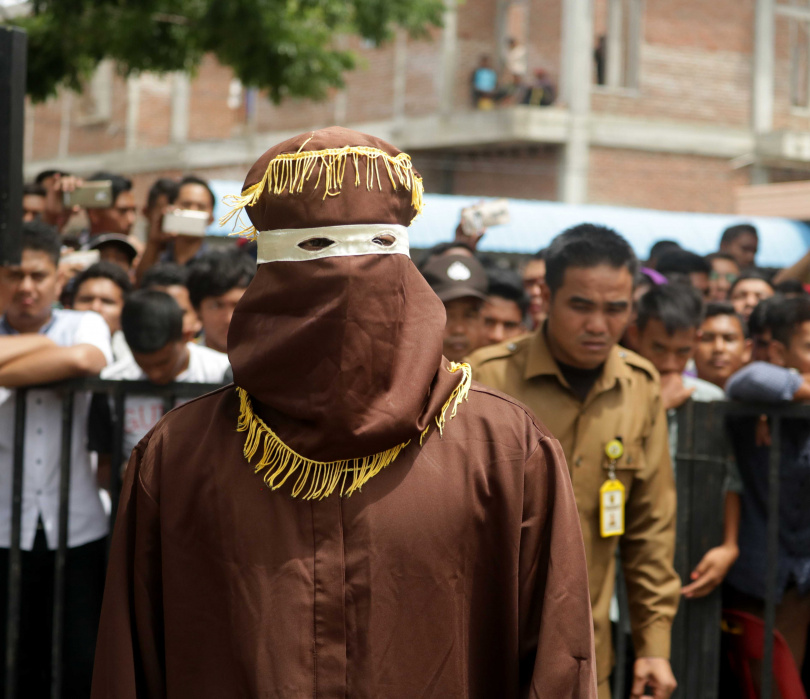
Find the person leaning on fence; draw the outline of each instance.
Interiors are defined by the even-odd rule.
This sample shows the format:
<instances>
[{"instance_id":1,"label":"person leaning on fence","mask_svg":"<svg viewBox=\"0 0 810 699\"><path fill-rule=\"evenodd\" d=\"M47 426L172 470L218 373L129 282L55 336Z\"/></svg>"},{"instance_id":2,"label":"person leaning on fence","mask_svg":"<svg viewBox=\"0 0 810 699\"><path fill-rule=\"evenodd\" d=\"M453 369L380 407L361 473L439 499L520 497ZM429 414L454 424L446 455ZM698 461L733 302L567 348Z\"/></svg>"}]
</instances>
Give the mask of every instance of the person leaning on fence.
<instances>
[{"instance_id":1,"label":"person leaning on fence","mask_svg":"<svg viewBox=\"0 0 810 699\"><path fill-rule=\"evenodd\" d=\"M785 638L798 668L801 669L805 654L807 633L810 626L810 507L810 480L806 477L810 456L810 421L796 419L782 421L780 470L779 537L777 585L776 627ZM768 472L769 442L756 427L759 416L731 419L730 428L743 483L740 540L740 557L728 575L727 606L763 616L766 591ZM757 361L746 366L728 380L726 392L732 400L755 402L810 401L810 298L779 299L777 312L771 315L770 363Z\"/></svg>"},{"instance_id":2,"label":"person leaning on fence","mask_svg":"<svg viewBox=\"0 0 810 699\"><path fill-rule=\"evenodd\" d=\"M678 445L678 424L677 409L689 400L701 402L724 401L725 397L723 390L714 384L684 373L695 351L703 313L703 306L699 292L691 286L679 284L669 284L652 288L638 301L636 320L628 330L639 353L653 364L661 376L662 397L668 420L671 459L676 476L676 456ZM739 554L738 545L741 482L735 461L729 456L726 462L723 541L706 552L690 575L690 580L681 590L683 596L690 599L708 596L722 581Z\"/></svg>"},{"instance_id":3,"label":"person leaning on fence","mask_svg":"<svg viewBox=\"0 0 810 699\"><path fill-rule=\"evenodd\" d=\"M676 496L669 452L666 416L663 410L657 373L649 361L616 345L631 316L636 257L627 242L613 230L585 223L557 235L545 252L547 269L543 292L548 318L535 334L473 353L470 362L479 380L524 402L561 442L569 465L586 546L595 630L600 699L610 697L608 680L613 662L609 610L614 591L616 546L621 532L622 563L628 589L631 625L636 654L633 697L642 696L645 683L654 687L657 697L668 697L677 685L669 663L671 626L678 604L680 581L673 568Z\"/></svg>"},{"instance_id":4,"label":"person leaning on fence","mask_svg":"<svg viewBox=\"0 0 810 699\"><path fill-rule=\"evenodd\" d=\"M131 353L121 330L120 318L124 303L133 287L127 275L119 266L109 262L99 262L92 265L71 280L73 289L70 301L70 308L83 311L94 311L100 314L107 323L111 333L111 343L114 361L118 361Z\"/></svg>"},{"instance_id":5,"label":"person leaning on fence","mask_svg":"<svg viewBox=\"0 0 810 699\"><path fill-rule=\"evenodd\" d=\"M103 379L130 381L147 381L159 386L174 382L187 383L224 383L223 378L230 367L227 355L197 344L185 341L183 334L183 312L172 297L164 292L142 289L132 293L124 305L121 315L121 325L131 354L104 369L101 373ZM125 398L123 454L124 464L128 460L135 446L154 426L163 414L163 403L161 398L132 395ZM90 424L90 442L99 454L109 454L111 447L112 424Z\"/></svg>"},{"instance_id":6,"label":"person leaning on fence","mask_svg":"<svg viewBox=\"0 0 810 699\"><path fill-rule=\"evenodd\" d=\"M0 321L0 387L0 439L0 649L5 658L12 487L15 421L15 391L8 388L39 385L65 379L97 375L111 359L110 332L103 318L98 313L51 309L62 289L57 267L61 242L57 230L41 222L22 224L22 263L0 268L0 298L7 311ZM21 531L22 567L17 686L19 697L50 697L50 667L54 564L59 535L59 486L62 402L58 393L43 389L29 389L26 400ZM68 524L63 651L63 697L88 697L103 584L107 522L84 440L90 395L81 391L74 396L70 473L70 508ZM5 663L0 663L0 688L4 687Z\"/></svg>"},{"instance_id":7,"label":"person leaning on fence","mask_svg":"<svg viewBox=\"0 0 810 699\"><path fill-rule=\"evenodd\" d=\"M232 317L228 348L236 383L171 410L135 449L127 470L111 551L92 698L357 697L408 699L415 697L595 697L593 643L584 552L569 478L560 447L516 401L473 383L468 365L451 363L441 355L445 319L442 304L409 259L407 226L422 207L422 183L408 156L379 139L335 126L296 137L269 150L250 170L234 211L244 208L258 231L258 270ZM309 172L298 188L288 173Z\"/></svg>"}]
</instances>

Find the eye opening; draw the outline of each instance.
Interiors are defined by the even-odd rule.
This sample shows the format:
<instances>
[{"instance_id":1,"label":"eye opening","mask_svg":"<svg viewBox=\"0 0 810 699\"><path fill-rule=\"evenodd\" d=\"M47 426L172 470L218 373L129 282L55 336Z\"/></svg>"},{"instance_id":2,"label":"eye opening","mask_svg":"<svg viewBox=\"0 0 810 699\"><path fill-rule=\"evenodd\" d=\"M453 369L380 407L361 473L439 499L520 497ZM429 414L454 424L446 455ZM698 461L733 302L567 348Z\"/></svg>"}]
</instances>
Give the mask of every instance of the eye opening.
<instances>
[{"instance_id":1,"label":"eye opening","mask_svg":"<svg viewBox=\"0 0 810 699\"><path fill-rule=\"evenodd\" d=\"M327 248L335 244L335 241L324 237L314 237L298 243L298 247L307 251L319 251Z\"/></svg>"},{"instance_id":2,"label":"eye opening","mask_svg":"<svg viewBox=\"0 0 810 699\"><path fill-rule=\"evenodd\" d=\"M393 245L396 241L395 236L389 233L383 233L373 238L372 242L382 247L389 247Z\"/></svg>"}]
</instances>

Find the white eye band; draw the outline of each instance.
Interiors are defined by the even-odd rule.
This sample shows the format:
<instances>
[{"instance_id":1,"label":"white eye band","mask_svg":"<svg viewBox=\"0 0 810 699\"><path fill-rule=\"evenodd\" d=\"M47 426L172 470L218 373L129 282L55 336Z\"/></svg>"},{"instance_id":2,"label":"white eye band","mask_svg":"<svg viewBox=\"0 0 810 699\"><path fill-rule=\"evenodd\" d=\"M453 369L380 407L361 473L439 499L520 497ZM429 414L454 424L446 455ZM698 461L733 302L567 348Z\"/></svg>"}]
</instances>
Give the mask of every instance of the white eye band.
<instances>
[{"instance_id":1,"label":"white eye band","mask_svg":"<svg viewBox=\"0 0 810 699\"><path fill-rule=\"evenodd\" d=\"M377 254L402 254L410 257L409 250L408 228L397 224L357 224L353 225L322 227L303 229L284 229L259 232L257 240L257 264L279 261L305 261L331 257L351 256Z\"/></svg>"}]
</instances>

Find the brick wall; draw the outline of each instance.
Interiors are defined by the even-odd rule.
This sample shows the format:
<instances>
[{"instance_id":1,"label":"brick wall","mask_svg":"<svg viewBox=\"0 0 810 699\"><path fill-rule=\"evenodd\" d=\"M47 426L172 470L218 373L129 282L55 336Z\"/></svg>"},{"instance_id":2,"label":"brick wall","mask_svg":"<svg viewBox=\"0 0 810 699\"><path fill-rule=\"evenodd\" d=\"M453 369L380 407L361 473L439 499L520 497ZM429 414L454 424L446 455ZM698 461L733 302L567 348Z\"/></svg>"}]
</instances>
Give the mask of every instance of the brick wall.
<instances>
[{"instance_id":1,"label":"brick wall","mask_svg":"<svg viewBox=\"0 0 810 699\"><path fill-rule=\"evenodd\" d=\"M732 169L726 160L706 157L652 153L608 148L591 148L589 179L590 204L608 204L665 210L715 213L733 213L735 204L734 188L748 183L748 173L743 169Z\"/></svg>"}]
</instances>

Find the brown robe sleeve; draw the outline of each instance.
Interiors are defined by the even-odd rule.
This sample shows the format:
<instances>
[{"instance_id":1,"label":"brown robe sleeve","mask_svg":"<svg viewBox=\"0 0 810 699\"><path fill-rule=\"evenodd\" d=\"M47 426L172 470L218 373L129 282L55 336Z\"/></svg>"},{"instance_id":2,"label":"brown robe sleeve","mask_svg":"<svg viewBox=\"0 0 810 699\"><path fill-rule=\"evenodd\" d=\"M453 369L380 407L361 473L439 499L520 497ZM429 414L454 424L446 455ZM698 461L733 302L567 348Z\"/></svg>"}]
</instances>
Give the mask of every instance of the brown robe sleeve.
<instances>
[{"instance_id":1,"label":"brown robe sleeve","mask_svg":"<svg viewBox=\"0 0 810 699\"><path fill-rule=\"evenodd\" d=\"M154 429L133 451L126 473L111 548L96 651L91 698L96 699L158 699L166 696L163 636L163 614L161 580L161 547L159 529L159 506L156 498L144 484L155 470L156 452L155 443L161 442Z\"/></svg>"},{"instance_id":2,"label":"brown robe sleeve","mask_svg":"<svg viewBox=\"0 0 810 699\"><path fill-rule=\"evenodd\" d=\"M550 697L581 699L595 699L597 695L593 628L584 548L576 505L565 458L557 440L547 437L542 440L526 463L523 519L520 548L520 642L521 696L540 699Z\"/></svg>"}]
</instances>

